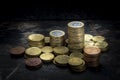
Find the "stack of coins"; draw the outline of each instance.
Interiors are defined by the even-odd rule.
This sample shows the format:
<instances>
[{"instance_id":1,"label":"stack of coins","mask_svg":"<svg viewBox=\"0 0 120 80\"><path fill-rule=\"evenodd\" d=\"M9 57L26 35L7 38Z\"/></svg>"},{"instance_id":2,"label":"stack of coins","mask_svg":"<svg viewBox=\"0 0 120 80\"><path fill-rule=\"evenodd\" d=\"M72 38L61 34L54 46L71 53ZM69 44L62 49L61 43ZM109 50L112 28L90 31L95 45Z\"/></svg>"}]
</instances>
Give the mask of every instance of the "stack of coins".
<instances>
[{"instance_id":1,"label":"stack of coins","mask_svg":"<svg viewBox=\"0 0 120 80\"><path fill-rule=\"evenodd\" d=\"M81 72L85 70L86 69L85 62L85 61L80 58L76 57L73 57L68 60L68 64L70 65L70 69L76 72Z\"/></svg>"},{"instance_id":2,"label":"stack of coins","mask_svg":"<svg viewBox=\"0 0 120 80\"><path fill-rule=\"evenodd\" d=\"M58 66L67 66L69 58L69 56L67 55L59 55L55 57L53 61L54 64Z\"/></svg>"},{"instance_id":3,"label":"stack of coins","mask_svg":"<svg viewBox=\"0 0 120 80\"><path fill-rule=\"evenodd\" d=\"M45 45L49 45L50 43L50 37L45 37L44 39Z\"/></svg>"},{"instance_id":4,"label":"stack of coins","mask_svg":"<svg viewBox=\"0 0 120 80\"><path fill-rule=\"evenodd\" d=\"M69 49L67 47L63 46L61 46L53 48L54 54L57 55L65 55L69 54Z\"/></svg>"},{"instance_id":5,"label":"stack of coins","mask_svg":"<svg viewBox=\"0 0 120 80\"><path fill-rule=\"evenodd\" d=\"M44 35L40 34L32 34L28 36L28 43L30 47L39 47L40 48L44 46L45 45L44 40Z\"/></svg>"},{"instance_id":6,"label":"stack of coins","mask_svg":"<svg viewBox=\"0 0 120 80\"><path fill-rule=\"evenodd\" d=\"M79 21L75 21L68 23L68 46L70 50L81 50L84 46L84 23Z\"/></svg>"},{"instance_id":7,"label":"stack of coins","mask_svg":"<svg viewBox=\"0 0 120 80\"><path fill-rule=\"evenodd\" d=\"M98 67L99 65L99 59L101 50L97 47L87 47L85 48L84 49L84 59L89 67Z\"/></svg>"},{"instance_id":8,"label":"stack of coins","mask_svg":"<svg viewBox=\"0 0 120 80\"><path fill-rule=\"evenodd\" d=\"M50 44L52 47L63 46L65 43L65 32L61 30L54 30L50 32Z\"/></svg>"}]
</instances>

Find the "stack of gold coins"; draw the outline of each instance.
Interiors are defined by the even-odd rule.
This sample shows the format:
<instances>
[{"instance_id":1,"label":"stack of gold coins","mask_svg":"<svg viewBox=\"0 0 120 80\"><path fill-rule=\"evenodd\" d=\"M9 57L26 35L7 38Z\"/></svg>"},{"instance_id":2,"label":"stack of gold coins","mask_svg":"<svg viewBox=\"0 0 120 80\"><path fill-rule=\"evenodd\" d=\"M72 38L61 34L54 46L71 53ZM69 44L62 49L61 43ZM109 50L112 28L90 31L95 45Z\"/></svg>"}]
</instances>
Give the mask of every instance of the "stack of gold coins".
<instances>
[{"instance_id":1,"label":"stack of gold coins","mask_svg":"<svg viewBox=\"0 0 120 80\"><path fill-rule=\"evenodd\" d=\"M54 54L57 55L65 55L69 54L69 49L67 47L63 46L61 46L53 48Z\"/></svg>"},{"instance_id":2,"label":"stack of gold coins","mask_svg":"<svg viewBox=\"0 0 120 80\"><path fill-rule=\"evenodd\" d=\"M53 61L54 64L58 66L67 66L69 58L69 56L67 55L59 55L55 57Z\"/></svg>"},{"instance_id":3,"label":"stack of gold coins","mask_svg":"<svg viewBox=\"0 0 120 80\"><path fill-rule=\"evenodd\" d=\"M40 34L32 34L28 36L28 43L30 47L39 47L40 48L44 46L45 45L44 42L44 35Z\"/></svg>"},{"instance_id":4,"label":"stack of gold coins","mask_svg":"<svg viewBox=\"0 0 120 80\"><path fill-rule=\"evenodd\" d=\"M85 70L86 69L85 62L85 61L80 58L76 57L73 57L68 60L68 64L70 65L70 69L76 72L81 72Z\"/></svg>"},{"instance_id":5,"label":"stack of gold coins","mask_svg":"<svg viewBox=\"0 0 120 80\"><path fill-rule=\"evenodd\" d=\"M41 49L37 47L30 47L25 50L25 55L27 58L32 57L39 57L39 56L41 53Z\"/></svg>"},{"instance_id":6,"label":"stack of gold coins","mask_svg":"<svg viewBox=\"0 0 120 80\"><path fill-rule=\"evenodd\" d=\"M69 23L68 24L68 46L70 49L71 50L81 50L84 46L84 23L79 21L73 21Z\"/></svg>"},{"instance_id":7,"label":"stack of gold coins","mask_svg":"<svg viewBox=\"0 0 120 80\"><path fill-rule=\"evenodd\" d=\"M98 67L99 65L99 59L101 50L97 47L87 47L85 48L84 49L84 59L89 67Z\"/></svg>"},{"instance_id":8,"label":"stack of gold coins","mask_svg":"<svg viewBox=\"0 0 120 80\"><path fill-rule=\"evenodd\" d=\"M45 37L44 39L45 45L49 45L50 43L50 37Z\"/></svg>"},{"instance_id":9,"label":"stack of gold coins","mask_svg":"<svg viewBox=\"0 0 120 80\"><path fill-rule=\"evenodd\" d=\"M54 30L50 32L50 44L52 47L63 46L65 43L65 32L61 30Z\"/></svg>"}]
</instances>

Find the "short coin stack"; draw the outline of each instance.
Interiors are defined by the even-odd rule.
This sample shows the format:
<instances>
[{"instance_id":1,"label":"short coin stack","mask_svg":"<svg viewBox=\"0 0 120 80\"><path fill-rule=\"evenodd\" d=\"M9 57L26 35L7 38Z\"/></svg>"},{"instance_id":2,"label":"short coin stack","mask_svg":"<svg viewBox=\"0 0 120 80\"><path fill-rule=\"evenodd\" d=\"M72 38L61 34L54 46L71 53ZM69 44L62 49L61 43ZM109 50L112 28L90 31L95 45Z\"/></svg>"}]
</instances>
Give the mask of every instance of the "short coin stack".
<instances>
[{"instance_id":1,"label":"short coin stack","mask_svg":"<svg viewBox=\"0 0 120 80\"><path fill-rule=\"evenodd\" d=\"M65 32L61 30L54 30L50 32L50 44L52 47L63 46L65 42Z\"/></svg>"},{"instance_id":2,"label":"short coin stack","mask_svg":"<svg viewBox=\"0 0 120 80\"><path fill-rule=\"evenodd\" d=\"M44 40L44 35L40 34L32 34L28 36L28 43L30 47L39 47L40 48L44 46L45 45Z\"/></svg>"},{"instance_id":3,"label":"short coin stack","mask_svg":"<svg viewBox=\"0 0 120 80\"><path fill-rule=\"evenodd\" d=\"M74 21L69 23L68 24L68 46L71 51L74 50L81 50L84 46L84 23L79 21Z\"/></svg>"},{"instance_id":4,"label":"short coin stack","mask_svg":"<svg viewBox=\"0 0 120 80\"><path fill-rule=\"evenodd\" d=\"M85 70L86 69L85 62L85 61L80 58L76 57L73 57L69 59L68 64L70 65L70 69L77 72L81 72Z\"/></svg>"},{"instance_id":5,"label":"short coin stack","mask_svg":"<svg viewBox=\"0 0 120 80\"><path fill-rule=\"evenodd\" d=\"M98 67L99 65L99 59L101 50L97 47L87 47L85 48L84 49L84 59L89 67Z\"/></svg>"}]
</instances>

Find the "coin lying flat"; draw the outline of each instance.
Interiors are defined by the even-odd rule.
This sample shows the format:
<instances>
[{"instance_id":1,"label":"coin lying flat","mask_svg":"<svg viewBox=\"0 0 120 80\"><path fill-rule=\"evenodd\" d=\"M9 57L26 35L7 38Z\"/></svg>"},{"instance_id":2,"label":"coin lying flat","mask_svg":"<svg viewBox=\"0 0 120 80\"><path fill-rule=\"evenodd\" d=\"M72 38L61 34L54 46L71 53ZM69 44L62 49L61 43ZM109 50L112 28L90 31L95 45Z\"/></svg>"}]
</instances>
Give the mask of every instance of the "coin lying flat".
<instances>
[{"instance_id":1,"label":"coin lying flat","mask_svg":"<svg viewBox=\"0 0 120 80\"><path fill-rule=\"evenodd\" d=\"M96 44L92 41L85 41L84 43L84 47L91 47L95 45Z\"/></svg>"},{"instance_id":2,"label":"coin lying flat","mask_svg":"<svg viewBox=\"0 0 120 80\"><path fill-rule=\"evenodd\" d=\"M70 58L74 57L83 58L85 56L80 52L75 52L70 54Z\"/></svg>"},{"instance_id":3,"label":"coin lying flat","mask_svg":"<svg viewBox=\"0 0 120 80\"><path fill-rule=\"evenodd\" d=\"M96 42L101 42L105 40L105 37L101 36L94 36L92 40Z\"/></svg>"},{"instance_id":4,"label":"coin lying flat","mask_svg":"<svg viewBox=\"0 0 120 80\"><path fill-rule=\"evenodd\" d=\"M41 50L43 51L41 52L50 53L48 52L53 52L53 48L50 46L44 46Z\"/></svg>"},{"instance_id":5,"label":"coin lying flat","mask_svg":"<svg viewBox=\"0 0 120 80\"><path fill-rule=\"evenodd\" d=\"M8 51L12 54L15 55L19 55L24 53L25 49L25 48L21 46L17 46L17 47L12 48Z\"/></svg>"},{"instance_id":6,"label":"coin lying flat","mask_svg":"<svg viewBox=\"0 0 120 80\"><path fill-rule=\"evenodd\" d=\"M40 34L32 34L28 36L28 40L33 41L40 41L44 39L44 35Z\"/></svg>"},{"instance_id":7,"label":"coin lying flat","mask_svg":"<svg viewBox=\"0 0 120 80\"><path fill-rule=\"evenodd\" d=\"M42 64L42 62L40 58L27 58L29 59L25 59L25 64L30 67L40 67Z\"/></svg>"},{"instance_id":8,"label":"coin lying flat","mask_svg":"<svg viewBox=\"0 0 120 80\"><path fill-rule=\"evenodd\" d=\"M37 47L31 47L27 49L26 48L25 54L29 55L30 56L39 56L41 53L41 49Z\"/></svg>"},{"instance_id":9,"label":"coin lying flat","mask_svg":"<svg viewBox=\"0 0 120 80\"><path fill-rule=\"evenodd\" d=\"M105 41L101 42L99 42L95 43L95 46L98 46L102 51L106 51L108 47L108 43Z\"/></svg>"},{"instance_id":10,"label":"coin lying flat","mask_svg":"<svg viewBox=\"0 0 120 80\"><path fill-rule=\"evenodd\" d=\"M40 55L40 57L43 61L48 62L49 62L54 59L54 54L50 53L44 53Z\"/></svg>"},{"instance_id":11,"label":"coin lying flat","mask_svg":"<svg viewBox=\"0 0 120 80\"><path fill-rule=\"evenodd\" d=\"M89 34L85 34L84 36L84 40L87 41L91 41L93 39L93 35Z\"/></svg>"},{"instance_id":12,"label":"coin lying flat","mask_svg":"<svg viewBox=\"0 0 120 80\"><path fill-rule=\"evenodd\" d=\"M69 50L67 47L63 46L61 46L53 48L53 50L56 55L66 54L70 51Z\"/></svg>"},{"instance_id":13,"label":"coin lying flat","mask_svg":"<svg viewBox=\"0 0 120 80\"><path fill-rule=\"evenodd\" d=\"M54 59L56 63L62 66L65 65L67 65L69 58L69 56L67 55L59 55L54 58Z\"/></svg>"},{"instance_id":14,"label":"coin lying flat","mask_svg":"<svg viewBox=\"0 0 120 80\"><path fill-rule=\"evenodd\" d=\"M71 57L68 61L68 64L71 66L80 66L82 63L82 59L81 58L73 57L72 59Z\"/></svg>"}]
</instances>

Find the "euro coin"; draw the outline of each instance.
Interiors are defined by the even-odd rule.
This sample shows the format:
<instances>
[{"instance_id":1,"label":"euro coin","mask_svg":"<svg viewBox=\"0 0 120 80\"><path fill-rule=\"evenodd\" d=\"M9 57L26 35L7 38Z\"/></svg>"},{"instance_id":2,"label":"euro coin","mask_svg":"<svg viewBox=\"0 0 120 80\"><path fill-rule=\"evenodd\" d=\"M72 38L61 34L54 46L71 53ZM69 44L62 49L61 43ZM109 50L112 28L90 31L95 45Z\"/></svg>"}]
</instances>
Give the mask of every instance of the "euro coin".
<instances>
[{"instance_id":1,"label":"euro coin","mask_svg":"<svg viewBox=\"0 0 120 80\"><path fill-rule=\"evenodd\" d=\"M71 66L80 66L82 63L82 59L81 58L73 57L68 60L68 64Z\"/></svg>"},{"instance_id":2,"label":"euro coin","mask_svg":"<svg viewBox=\"0 0 120 80\"><path fill-rule=\"evenodd\" d=\"M46 53L53 52L53 48L50 46L44 46L41 50L41 51Z\"/></svg>"},{"instance_id":3,"label":"euro coin","mask_svg":"<svg viewBox=\"0 0 120 80\"><path fill-rule=\"evenodd\" d=\"M50 43L50 37L46 37L45 36L44 41L46 44L49 43Z\"/></svg>"},{"instance_id":4,"label":"euro coin","mask_svg":"<svg viewBox=\"0 0 120 80\"><path fill-rule=\"evenodd\" d=\"M40 55L40 59L46 62L49 62L53 60L54 58L54 54L50 53L44 53Z\"/></svg>"},{"instance_id":5,"label":"euro coin","mask_svg":"<svg viewBox=\"0 0 120 80\"><path fill-rule=\"evenodd\" d=\"M84 47L90 47L91 45L91 47L95 45L96 44L92 41L85 41L84 43Z\"/></svg>"},{"instance_id":6,"label":"euro coin","mask_svg":"<svg viewBox=\"0 0 120 80\"><path fill-rule=\"evenodd\" d=\"M105 37L101 36L94 36L92 40L96 42L101 42L105 40Z\"/></svg>"},{"instance_id":7,"label":"euro coin","mask_svg":"<svg viewBox=\"0 0 120 80\"><path fill-rule=\"evenodd\" d=\"M93 35L89 34L85 34L84 36L84 40L87 41L91 41L93 39Z\"/></svg>"},{"instance_id":8,"label":"euro coin","mask_svg":"<svg viewBox=\"0 0 120 80\"><path fill-rule=\"evenodd\" d=\"M80 52L75 52L70 54L70 58L74 57L83 58L85 56Z\"/></svg>"},{"instance_id":9,"label":"euro coin","mask_svg":"<svg viewBox=\"0 0 120 80\"><path fill-rule=\"evenodd\" d=\"M32 34L28 36L28 40L33 41L38 41L38 42L44 39L44 35L40 34Z\"/></svg>"},{"instance_id":10,"label":"euro coin","mask_svg":"<svg viewBox=\"0 0 120 80\"><path fill-rule=\"evenodd\" d=\"M41 49L37 47L31 47L25 50L25 54L29 55L30 56L39 56L41 53Z\"/></svg>"},{"instance_id":11,"label":"euro coin","mask_svg":"<svg viewBox=\"0 0 120 80\"><path fill-rule=\"evenodd\" d=\"M68 62L69 58L69 56L67 55L59 55L55 57L55 62L60 65L62 66L66 66Z\"/></svg>"},{"instance_id":12,"label":"euro coin","mask_svg":"<svg viewBox=\"0 0 120 80\"><path fill-rule=\"evenodd\" d=\"M57 55L68 54L69 50L67 47L63 46L61 46L53 48L54 53Z\"/></svg>"}]
</instances>

